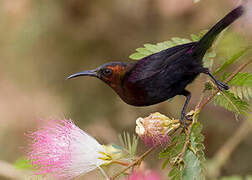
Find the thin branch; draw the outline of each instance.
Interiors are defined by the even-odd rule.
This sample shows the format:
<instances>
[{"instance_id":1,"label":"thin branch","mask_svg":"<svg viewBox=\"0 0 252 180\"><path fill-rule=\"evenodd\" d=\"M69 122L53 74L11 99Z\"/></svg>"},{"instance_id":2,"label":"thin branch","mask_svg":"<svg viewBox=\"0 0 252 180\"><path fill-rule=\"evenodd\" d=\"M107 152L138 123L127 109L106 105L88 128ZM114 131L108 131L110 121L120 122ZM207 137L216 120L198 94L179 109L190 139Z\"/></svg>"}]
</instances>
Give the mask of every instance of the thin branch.
<instances>
[{"instance_id":1,"label":"thin branch","mask_svg":"<svg viewBox=\"0 0 252 180\"><path fill-rule=\"evenodd\" d=\"M238 67L234 73L228 77L225 81L225 83L227 83L232 80L235 76L245 68L248 67L246 66L252 62L252 59L249 60Z\"/></svg>"},{"instance_id":2,"label":"thin branch","mask_svg":"<svg viewBox=\"0 0 252 180\"><path fill-rule=\"evenodd\" d=\"M112 160L111 164L112 163L118 164L124 166L129 166L129 163L127 162L122 161L118 160Z\"/></svg>"},{"instance_id":3,"label":"thin branch","mask_svg":"<svg viewBox=\"0 0 252 180\"><path fill-rule=\"evenodd\" d=\"M183 159L184 157L185 151L186 153L187 148L190 143L190 136L193 123L191 123L188 128L187 133L186 140L184 144L183 148L181 152L178 156L178 157Z\"/></svg>"},{"instance_id":4,"label":"thin branch","mask_svg":"<svg viewBox=\"0 0 252 180\"><path fill-rule=\"evenodd\" d=\"M143 154L138 158L135 160L125 168L117 173L112 177L111 176L110 180L113 180L125 172L132 167L136 166L137 165L148 155L157 147L155 146L153 146L153 147L149 149Z\"/></svg>"}]
</instances>

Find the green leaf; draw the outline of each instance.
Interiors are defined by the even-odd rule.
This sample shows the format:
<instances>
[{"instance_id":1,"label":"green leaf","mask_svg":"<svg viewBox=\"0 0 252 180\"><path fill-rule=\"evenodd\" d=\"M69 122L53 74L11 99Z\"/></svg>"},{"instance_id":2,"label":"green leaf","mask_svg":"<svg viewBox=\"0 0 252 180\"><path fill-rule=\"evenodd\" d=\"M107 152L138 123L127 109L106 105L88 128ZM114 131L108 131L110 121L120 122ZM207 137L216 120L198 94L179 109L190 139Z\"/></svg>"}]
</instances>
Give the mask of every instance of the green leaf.
<instances>
[{"instance_id":1,"label":"green leaf","mask_svg":"<svg viewBox=\"0 0 252 180\"><path fill-rule=\"evenodd\" d=\"M152 53L150 54L160 52L161 48L160 50L157 45L149 44L144 44L144 47Z\"/></svg>"},{"instance_id":2,"label":"green leaf","mask_svg":"<svg viewBox=\"0 0 252 180\"><path fill-rule=\"evenodd\" d=\"M171 160L167 159L163 162L162 167L162 169L165 169L168 164L170 161Z\"/></svg>"},{"instance_id":3,"label":"green leaf","mask_svg":"<svg viewBox=\"0 0 252 180\"><path fill-rule=\"evenodd\" d=\"M203 59L203 67L208 68L210 67L211 63L211 59L210 59L205 56Z\"/></svg>"},{"instance_id":4,"label":"green leaf","mask_svg":"<svg viewBox=\"0 0 252 180\"><path fill-rule=\"evenodd\" d=\"M189 43L192 41L188 39L184 39L177 37L173 37L172 40L176 45L179 45Z\"/></svg>"},{"instance_id":5,"label":"green leaf","mask_svg":"<svg viewBox=\"0 0 252 180\"><path fill-rule=\"evenodd\" d=\"M172 141L170 145L165 149L161 152L159 154L159 158L166 158L162 166L162 168L165 168L168 164L173 162L173 161L178 155L181 152L184 145L186 139L186 135L183 133L177 135L172 137ZM170 179L172 179L178 176L179 177L181 176L179 175L175 175ZM178 167L174 167L172 168L176 168ZM175 171L174 169L173 171Z\"/></svg>"},{"instance_id":6,"label":"green leaf","mask_svg":"<svg viewBox=\"0 0 252 180\"><path fill-rule=\"evenodd\" d=\"M202 168L204 164L203 164L205 161L206 160L204 151L202 150L201 150L197 152L197 155L202 163Z\"/></svg>"},{"instance_id":7,"label":"green leaf","mask_svg":"<svg viewBox=\"0 0 252 180\"><path fill-rule=\"evenodd\" d=\"M193 42L194 41L195 42L200 40L200 37L194 34L191 34L191 38Z\"/></svg>"},{"instance_id":8,"label":"green leaf","mask_svg":"<svg viewBox=\"0 0 252 180\"><path fill-rule=\"evenodd\" d=\"M167 149L163 150L163 151L159 153L159 159L166 158L169 156L169 153Z\"/></svg>"},{"instance_id":9,"label":"green leaf","mask_svg":"<svg viewBox=\"0 0 252 180\"><path fill-rule=\"evenodd\" d=\"M205 68L209 68L211 63L212 59L216 57L216 52L212 49L211 49L208 51L207 52L204 57L203 60L203 65Z\"/></svg>"},{"instance_id":10,"label":"green leaf","mask_svg":"<svg viewBox=\"0 0 252 180\"><path fill-rule=\"evenodd\" d=\"M205 138L204 135L200 134L195 138L196 143L197 142L203 142Z\"/></svg>"},{"instance_id":11,"label":"green leaf","mask_svg":"<svg viewBox=\"0 0 252 180\"><path fill-rule=\"evenodd\" d=\"M202 31L199 33L199 38L201 38L209 31L207 29Z\"/></svg>"},{"instance_id":12,"label":"green leaf","mask_svg":"<svg viewBox=\"0 0 252 180\"><path fill-rule=\"evenodd\" d=\"M205 147L202 143L198 143L197 145L196 143L196 147L197 151L202 150L206 149L205 148Z\"/></svg>"},{"instance_id":13,"label":"green leaf","mask_svg":"<svg viewBox=\"0 0 252 180\"><path fill-rule=\"evenodd\" d=\"M173 149L175 149L176 155L178 154L182 151L184 144L182 143L178 144L177 144L175 148Z\"/></svg>"},{"instance_id":14,"label":"green leaf","mask_svg":"<svg viewBox=\"0 0 252 180\"><path fill-rule=\"evenodd\" d=\"M135 60L139 60L145 57L147 55L143 54L136 52L137 53L133 53L133 54L129 56L129 58Z\"/></svg>"},{"instance_id":15,"label":"green leaf","mask_svg":"<svg viewBox=\"0 0 252 180\"><path fill-rule=\"evenodd\" d=\"M185 165L185 167L182 172L182 179L185 180L200 180L204 179L204 176L202 171L200 159L191 151L189 150L187 150L184 157Z\"/></svg>"},{"instance_id":16,"label":"green leaf","mask_svg":"<svg viewBox=\"0 0 252 180\"><path fill-rule=\"evenodd\" d=\"M175 37L174 37L170 40L172 41L166 41L155 44L149 44L151 43L145 44L144 43L144 47L135 49L138 51L134 53L129 56L129 58L135 60L139 60L145 57L150 55L161 51L175 46L178 45L184 44L192 42L191 40L183 38ZM197 37L196 35L192 35L193 38Z\"/></svg>"},{"instance_id":17,"label":"green leaf","mask_svg":"<svg viewBox=\"0 0 252 180\"><path fill-rule=\"evenodd\" d=\"M167 47L167 45L165 45L165 42L160 42L162 43L157 43L158 48L162 50L165 50Z\"/></svg>"},{"instance_id":18,"label":"green leaf","mask_svg":"<svg viewBox=\"0 0 252 180\"><path fill-rule=\"evenodd\" d=\"M145 48L137 48L136 51L144 55L150 55L148 54L153 53Z\"/></svg>"},{"instance_id":19,"label":"green leaf","mask_svg":"<svg viewBox=\"0 0 252 180\"><path fill-rule=\"evenodd\" d=\"M181 143L183 143L185 141L186 137L185 133L180 133L182 134L179 134L175 136L173 136L171 140L172 144Z\"/></svg>"},{"instance_id":20,"label":"green leaf","mask_svg":"<svg viewBox=\"0 0 252 180\"><path fill-rule=\"evenodd\" d=\"M243 100L248 100L252 99L252 73L244 72L246 73L238 73L233 79L229 81L228 85L232 87L228 90L231 92L235 95L235 97L239 98ZM221 79L224 80L231 74L224 73Z\"/></svg>"},{"instance_id":21,"label":"green leaf","mask_svg":"<svg viewBox=\"0 0 252 180\"><path fill-rule=\"evenodd\" d=\"M249 48L244 48L246 49L243 49L235 54L231 56L231 58L224 62L213 74L214 75L215 75L221 72L236 61L239 60L240 56L241 58Z\"/></svg>"},{"instance_id":22,"label":"green leaf","mask_svg":"<svg viewBox=\"0 0 252 180\"><path fill-rule=\"evenodd\" d=\"M216 56L216 52L215 51L211 51L205 55L209 58L215 58Z\"/></svg>"},{"instance_id":23,"label":"green leaf","mask_svg":"<svg viewBox=\"0 0 252 180\"><path fill-rule=\"evenodd\" d=\"M31 170L32 169L32 165L29 160L28 161L26 157L23 157L19 158L19 159L15 161L14 166L15 168L23 170Z\"/></svg>"},{"instance_id":24,"label":"green leaf","mask_svg":"<svg viewBox=\"0 0 252 180\"><path fill-rule=\"evenodd\" d=\"M205 147L203 143L202 143L204 139L204 135L201 133L203 128L202 124L198 123L200 122L195 122L197 123L194 123L192 128L191 133L190 139L191 147L190 147L192 151L196 153L197 157L201 160L202 165L202 167L205 159L205 158L203 150L205 149Z\"/></svg>"},{"instance_id":25,"label":"green leaf","mask_svg":"<svg viewBox=\"0 0 252 180\"><path fill-rule=\"evenodd\" d=\"M179 169L177 167L173 167L173 169L169 172L168 176L170 177L175 176L180 173Z\"/></svg>"},{"instance_id":26,"label":"green leaf","mask_svg":"<svg viewBox=\"0 0 252 180\"><path fill-rule=\"evenodd\" d=\"M225 91L227 92L220 93L214 97L214 104L217 105L218 105L226 109L235 113L236 117L236 119L239 114L247 115L247 114L250 110L249 104L245 101L241 100L238 96L237 98L232 92Z\"/></svg>"},{"instance_id":27,"label":"green leaf","mask_svg":"<svg viewBox=\"0 0 252 180\"><path fill-rule=\"evenodd\" d=\"M203 144L201 143L204 138L204 137L201 133L203 126L198 122L197 122L193 124L191 131L190 138L190 142L191 146L186 150L184 157L185 165L183 170L182 171L182 179L187 180L200 180L204 179L203 167L203 163L205 160L203 149L205 148Z\"/></svg>"},{"instance_id":28,"label":"green leaf","mask_svg":"<svg viewBox=\"0 0 252 180\"><path fill-rule=\"evenodd\" d=\"M181 175L179 174L178 174L174 176L170 179L173 180L180 180L181 179Z\"/></svg>"},{"instance_id":29,"label":"green leaf","mask_svg":"<svg viewBox=\"0 0 252 180\"><path fill-rule=\"evenodd\" d=\"M201 124L198 122L197 122L193 124L192 131L194 134L194 136L198 136L201 132L203 128L202 124Z\"/></svg>"},{"instance_id":30,"label":"green leaf","mask_svg":"<svg viewBox=\"0 0 252 180\"><path fill-rule=\"evenodd\" d=\"M231 81L230 80L228 84L231 86L239 86L252 88L252 73L244 72L246 73L238 73Z\"/></svg>"}]
</instances>

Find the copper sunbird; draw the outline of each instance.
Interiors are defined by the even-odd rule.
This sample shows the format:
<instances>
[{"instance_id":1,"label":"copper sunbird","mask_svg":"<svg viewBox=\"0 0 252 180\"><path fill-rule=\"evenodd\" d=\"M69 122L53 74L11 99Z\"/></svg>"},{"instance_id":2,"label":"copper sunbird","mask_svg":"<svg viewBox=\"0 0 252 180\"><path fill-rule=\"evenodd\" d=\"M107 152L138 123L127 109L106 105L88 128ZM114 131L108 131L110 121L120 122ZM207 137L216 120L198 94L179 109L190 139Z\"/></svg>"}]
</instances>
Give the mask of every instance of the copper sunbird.
<instances>
[{"instance_id":1,"label":"copper sunbird","mask_svg":"<svg viewBox=\"0 0 252 180\"><path fill-rule=\"evenodd\" d=\"M244 6L239 6L229 13L216 24L197 42L193 42L176 46L171 48L166 49L160 52L149 55L136 62L127 63L123 62L113 62L107 63L93 70L84 71L73 74L67 78L69 79L81 76L90 76L98 78L110 86L120 97L123 101L130 105L137 106L147 106L159 103L167 100L177 95L182 95L186 97L186 100L181 113L180 119L180 123L183 123L185 128L186 126L184 119L186 115L186 109L191 97L191 93L185 89L188 84L192 83L197 76L201 73L207 74L212 78L216 85L221 90L227 90L230 88L225 84L216 79L211 73L208 68L204 68L203 65L202 60L206 52L212 45L218 34L222 32L227 27L237 19L244 13Z\"/></svg>"}]
</instances>

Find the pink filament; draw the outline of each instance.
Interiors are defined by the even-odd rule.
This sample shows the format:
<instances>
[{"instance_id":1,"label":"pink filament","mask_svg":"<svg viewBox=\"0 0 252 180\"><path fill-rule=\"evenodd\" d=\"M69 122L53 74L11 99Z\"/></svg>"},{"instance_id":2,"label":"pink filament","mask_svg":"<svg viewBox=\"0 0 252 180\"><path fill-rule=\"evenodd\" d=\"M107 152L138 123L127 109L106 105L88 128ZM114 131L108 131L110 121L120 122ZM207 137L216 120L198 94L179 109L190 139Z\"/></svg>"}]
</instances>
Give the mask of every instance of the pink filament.
<instances>
[{"instance_id":1,"label":"pink filament","mask_svg":"<svg viewBox=\"0 0 252 180\"><path fill-rule=\"evenodd\" d=\"M70 147L74 137L71 136L72 132L79 129L74 125L72 121L65 120L61 120L49 119L38 130L34 132L27 135L30 141L30 148L28 154L28 158L36 170L36 174L46 175L51 174L57 177L65 177L69 175L65 174L58 174L65 169L69 169L72 163L71 158L72 152Z\"/></svg>"}]
</instances>

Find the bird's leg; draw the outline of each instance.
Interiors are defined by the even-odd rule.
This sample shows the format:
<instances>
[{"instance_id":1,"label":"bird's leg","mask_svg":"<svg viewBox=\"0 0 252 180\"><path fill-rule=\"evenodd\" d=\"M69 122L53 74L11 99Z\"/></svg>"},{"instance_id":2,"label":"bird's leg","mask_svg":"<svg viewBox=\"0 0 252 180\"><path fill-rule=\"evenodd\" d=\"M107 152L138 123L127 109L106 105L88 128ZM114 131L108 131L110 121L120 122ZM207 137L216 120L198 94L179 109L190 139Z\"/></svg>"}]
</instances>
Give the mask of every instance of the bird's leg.
<instances>
[{"instance_id":1,"label":"bird's leg","mask_svg":"<svg viewBox=\"0 0 252 180\"><path fill-rule=\"evenodd\" d=\"M209 70L208 68L203 68L202 73L204 73L210 76L214 81L217 86L217 87L221 92L224 88L224 90L228 90L229 88L229 86L227 84L223 83L216 79L213 75Z\"/></svg>"},{"instance_id":2,"label":"bird's leg","mask_svg":"<svg viewBox=\"0 0 252 180\"><path fill-rule=\"evenodd\" d=\"M186 97L186 100L181 113L180 119L180 123L183 124L185 129L187 129L186 123L184 119L186 116L186 110L189 102L191 98L191 93L189 91L185 90L180 94L183 95Z\"/></svg>"}]
</instances>

